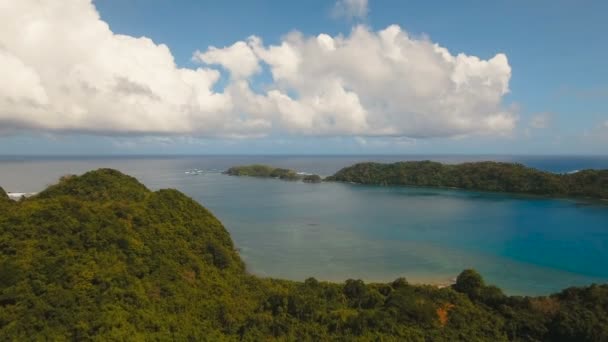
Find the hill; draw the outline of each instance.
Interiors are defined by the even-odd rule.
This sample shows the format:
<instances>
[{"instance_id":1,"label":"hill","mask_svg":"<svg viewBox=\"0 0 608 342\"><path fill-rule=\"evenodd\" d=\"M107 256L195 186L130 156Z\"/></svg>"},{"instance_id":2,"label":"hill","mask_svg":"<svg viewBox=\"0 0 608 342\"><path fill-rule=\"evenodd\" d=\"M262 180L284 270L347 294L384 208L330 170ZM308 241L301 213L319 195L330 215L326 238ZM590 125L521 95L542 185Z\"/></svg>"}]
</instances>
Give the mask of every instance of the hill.
<instances>
[{"instance_id":1,"label":"hill","mask_svg":"<svg viewBox=\"0 0 608 342\"><path fill-rule=\"evenodd\" d=\"M493 162L479 162L451 165L428 161L410 161L389 164L373 163L360 163L342 169L325 180L331 181L348 182L363 184L439 187L448 187L473 190L516 193L548 196L571 197L584 197L600 199L608 199L608 170L584 170L570 174L556 174L527 167L521 164Z\"/></svg>"},{"instance_id":2,"label":"hill","mask_svg":"<svg viewBox=\"0 0 608 342\"><path fill-rule=\"evenodd\" d=\"M259 278L248 274L226 229L208 210L176 190L150 191L135 179L113 170L103 169L65 178L36 196L0 206L0 340L179 340L200 341L321 340L452 341L458 340L499 341L514 340L599 341L608 339L608 285L568 289L548 297L507 297L496 287L486 285L480 275L471 270L463 271L452 288L410 285L402 278L386 284L366 284L360 280L348 280L344 284L321 282L311 278L303 282Z\"/></svg>"}]
</instances>

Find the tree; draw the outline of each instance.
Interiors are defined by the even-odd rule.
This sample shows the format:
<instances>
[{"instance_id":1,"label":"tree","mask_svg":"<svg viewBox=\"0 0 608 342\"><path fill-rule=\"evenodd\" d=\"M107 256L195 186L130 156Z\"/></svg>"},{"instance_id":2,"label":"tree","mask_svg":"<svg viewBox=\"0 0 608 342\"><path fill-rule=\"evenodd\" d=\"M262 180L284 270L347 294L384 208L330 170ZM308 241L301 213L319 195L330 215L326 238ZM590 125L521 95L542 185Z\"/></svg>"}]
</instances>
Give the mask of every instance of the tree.
<instances>
[{"instance_id":1,"label":"tree","mask_svg":"<svg viewBox=\"0 0 608 342\"><path fill-rule=\"evenodd\" d=\"M470 298L477 298L479 294L481 289L485 286L482 276L476 271L472 269L466 269L458 275L456 282L453 287L456 291L467 294Z\"/></svg>"},{"instance_id":2,"label":"tree","mask_svg":"<svg viewBox=\"0 0 608 342\"><path fill-rule=\"evenodd\" d=\"M395 289L406 287L410 284L409 283L406 278L402 277L395 279L392 283L392 288Z\"/></svg>"},{"instance_id":3,"label":"tree","mask_svg":"<svg viewBox=\"0 0 608 342\"><path fill-rule=\"evenodd\" d=\"M318 183L322 182L322 180L320 176L315 174L311 175L307 175L303 177L303 181L307 183Z\"/></svg>"}]
</instances>

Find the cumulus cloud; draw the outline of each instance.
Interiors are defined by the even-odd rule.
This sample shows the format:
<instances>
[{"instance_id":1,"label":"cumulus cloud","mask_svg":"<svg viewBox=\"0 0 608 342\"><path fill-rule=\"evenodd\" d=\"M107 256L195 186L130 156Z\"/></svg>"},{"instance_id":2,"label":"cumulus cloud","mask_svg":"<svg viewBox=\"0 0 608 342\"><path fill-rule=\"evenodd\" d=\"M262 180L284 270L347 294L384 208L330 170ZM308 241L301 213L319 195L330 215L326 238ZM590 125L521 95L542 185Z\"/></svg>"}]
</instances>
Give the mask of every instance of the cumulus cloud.
<instances>
[{"instance_id":1,"label":"cumulus cloud","mask_svg":"<svg viewBox=\"0 0 608 342\"><path fill-rule=\"evenodd\" d=\"M503 95L507 94L511 71L506 55L500 53L488 60L462 54L454 56L446 49L428 40L413 38L398 26L394 25L375 33L365 26L356 26L348 37L322 34L308 38L297 32L286 36L279 45L265 45L258 37L252 37L246 42L263 63L269 66L275 88L269 91L266 97L278 113L277 124L294 133L348 135L427 137L506 133L515 126L516 115L501 105Z\"/></svg>"},{"instance_id":2,"label":"cumulus cloud","mask_svg":"<svg viewBox=\"0 0 608 342\"><path fill-rule=\"evenodd\" d=\"M0 72L3 76L0 82L0 121L5 127L61 131L75 131L99 133L136 133L169 134L195 131L204 134L212 134L223 129L230 123L235 130L249 131L250 121L244 120L239 124L226 118L231 102L227 95L215 93L211 90L221 74L216 70L201 68L194 70L176 67L173 57L167 46L153 43L150 39L114 34L89 1L70 0L41 2L32 0L14 1L2 0L0 18L3 27L0 33Z\"/></svg>"},{"instance_id":3,"label":"cumulus cloud","mask_svg":"<svg viewBox=\"0 0 608 342\"><path fill-rule=\"evenodd\" d=\"M0 20L3 24L0 37L0 131L23 129L51 132L74 132L108 135L187 135L243 138L270 135L331 136L392 136L416 138L464 136L478 134L508 134L515 125L516 115L502 104L502 98L508 92L511 70L506 56L500 53L487 60L464 54L454 55L445 48L427 39L413 37L395 24L377 32L365 26L356 26L348 36L321 34L309 37L293 31L276 44L265 44L261 38L253 36L220 48L214 47L194 53L193 59L202 64L198 69L179 68L168 47L144 37L138 38L113 33L88 0L45 1L27 0L16 1L0 0ZM272 77L263 87L264 91L253 91L254 76L266 69ZM215 89L223 72L228 82L222 90Z\"/></svg>"},{"instance_id":4,"label":"cumulus cloud","mask_svg":"<svg viewBox=\"0 0 608 342\"><path fill-rule=\"evenodd\" d=\"M338 0L334 6L332 14L336 17L343 17L349 19L361 18L365 18L369 11L368 4L368 0Z\"/></svg>"},{"instance_id":5,"label":"cumulus cloud","mask_svg":"<svg viewBox=\"0 0 608 342\"><path fill-rule=\"evenodd\" d=\"M260 66L257 57L245 42L236 42L231 46L220 49L211 46L206 52L195 51L193 60L208 64L214 64L223 66L228 71L234 79L238 79L247 78L260 71Z\"/></svg>"}]
</instances>

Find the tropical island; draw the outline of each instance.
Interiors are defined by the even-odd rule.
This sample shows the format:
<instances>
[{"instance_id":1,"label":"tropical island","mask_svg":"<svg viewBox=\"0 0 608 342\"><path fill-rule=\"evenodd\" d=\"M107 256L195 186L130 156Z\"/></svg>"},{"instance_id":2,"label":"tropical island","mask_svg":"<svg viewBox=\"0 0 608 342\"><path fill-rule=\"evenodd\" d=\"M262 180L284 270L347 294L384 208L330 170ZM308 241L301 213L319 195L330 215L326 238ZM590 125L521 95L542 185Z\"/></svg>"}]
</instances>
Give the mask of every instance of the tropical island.
<instances>
[{"instance_id":1,"label":"tropical island","mask_svg":"<svg viewBox=\"0 0 608 342\"><path fill-rule=\"evenodd\" d=\"M573 173L557 174L528 167L523 164L487 161L456 164L446 164L430 161L407 161L387 164L370 162L360 163L344 168L324 179L317 175L302 175L293 170L258 164L232 167L223 173L230 175L275 178L286 180L301 180L314 183L323 182L341 182L372 185L429 187L523 194L553 197L565 197L599 199L608 199L608 170L581 170Z\"/></svg>"},{"instance_id":2,"label":"tropical island","mask_svg":"<svg viewBox=\"0 0 608 342\"><path fill-rule=\"evenodd\" d=\"M429 161L409 161L389 164L375 163L360 163L342 169L325 180L330 181L346 182L363 184L435 187L444 187L484 191L527 194L557 197L581 197L599 199L608 199L608 170L582 170L574 173L560 174L547 172L524 166L523 164L486 161L484 162L472 162L452 165Z\"/></svg>"},{"instance_id":3,"label":"tropical island","mask_svg":"<svg viewBox=\"0 0 608 342\"><path fill-rule=\"evenodd\" d=\"M283 180L296 181L301 180L308 183L318 183L322 181L320 176L312 174L305 174L299 173L294 170L282 168L276 168L271 166L260 164L252 164L254 165L236 166L230 168L222 173L233 176L245 176L267 178L275 178Z\"/></svg>"},{"instance_id":4,"label":"tropical island","mask_svg":"<svg viewBox=\"0 0 608 342\"><path fill-rule=\"evenodd\" d=\"M234 340L257 341L261 340L458 341L599 341L608 340L608 284L569 289L548 296L536 297L507 296L498 287L487 285L475 270L463 270L452 287L441 287L409 284L404 277L388 283L368 283L352 279L339 284L309 278L302 282L263 278L248 273L226 229L214 215L194 200L175 190L150 191L135 179L112 169L101 169L78 176L68 176L34 196L13 202L0 189L0 340Z\"/></svg>"}]
</instances>

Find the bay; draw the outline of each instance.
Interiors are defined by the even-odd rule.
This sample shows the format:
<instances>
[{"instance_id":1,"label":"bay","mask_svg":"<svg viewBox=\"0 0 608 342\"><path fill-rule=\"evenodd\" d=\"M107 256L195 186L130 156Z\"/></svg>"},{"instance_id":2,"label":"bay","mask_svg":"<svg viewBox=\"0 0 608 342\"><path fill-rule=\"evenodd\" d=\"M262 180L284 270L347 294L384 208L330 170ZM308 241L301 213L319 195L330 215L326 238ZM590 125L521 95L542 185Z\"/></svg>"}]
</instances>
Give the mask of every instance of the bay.
<instances>
[{"instance_id":1,"label":"bay","mask_svg":"<svg viewBox=\"0 0 608 342\"><path fill-rule=\"evenodd\" d=\"M209 208L227 227L250 271L257 275L302 280L310 276L325 280L340 281L350 278L360 278L366 281L389 281L402 276L419 283L448 284L465 268L476 268L488 282L497 285L510 294L546 294L568 287L608 282L608 207L605 203L443 189L368 186L333 183L312 184L222 175L221 171L235 165L261 163L329 176L340 168L361 161L386 162L429 159L449 163L485 160L517 162L552 172L570 172L586 168L608 168L608 157L586 156L520 156L415 155L411 156L132 156L110 157L0 157L0 186L11 192L38 192L64 175L75 174L102 167L116 168L137 178L152 189L177 188ZM194 169L203 170L202 174L185 173Z\"/></svg>"}]
</instances>

